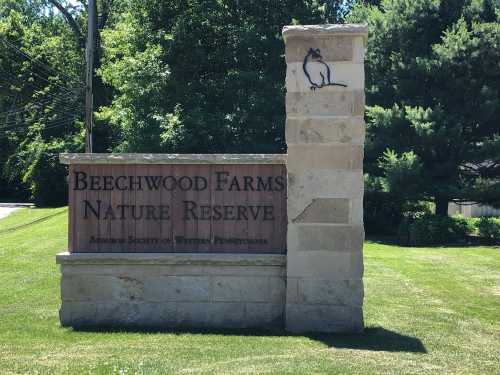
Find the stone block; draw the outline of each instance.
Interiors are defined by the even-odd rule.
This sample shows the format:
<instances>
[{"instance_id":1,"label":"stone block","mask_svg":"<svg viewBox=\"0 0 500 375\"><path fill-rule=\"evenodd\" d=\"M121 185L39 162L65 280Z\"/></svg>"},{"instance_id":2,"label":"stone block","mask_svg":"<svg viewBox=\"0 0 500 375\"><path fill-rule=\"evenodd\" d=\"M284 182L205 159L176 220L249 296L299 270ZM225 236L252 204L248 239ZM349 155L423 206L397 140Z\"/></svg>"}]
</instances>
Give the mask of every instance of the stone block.
<instances>
[{"instance_id":1,"label":"stone block","mask_svg":"<svg viewBox=\"0 0 500 375\"><path fill-rule=\"evenodd\" d=\"M283 277L269 277L269 301L274 304L284 304L286 296L286 275Z\"/></svg>"},{"instance_id":2,"label":"stone block","mask_svg":"<svg viewBox=\"0 0 500 375\"><path fill-rule=\"evenodd\" d=\"M287 203L288 217L293 218L297 217L314 198L349 198L351 202L351 208L350 223L357 223L362 214L363 175L361 170L352 171L346 170L308 169L301 171L288 172L288 196L289 198Z\"/></svg>"},{"instance_id":3,"label":"stone block","mask_svg":"<svg viewBox=\"0 0 500 375\"><path fill-rule=\"evenodd\" d=\"M284 266L268 266L263 265L259 266L225 266L221 267L209 266L204 267L202 275L210 276L235 276L239 277L254 276L262 277L269 276L279 276L284 277L286 273L286 270Z\"/></svg>"},{"instance_id":4,"label":"stone block","mask_svg":"<svg viewBox=\"0 0 500 375\"><path fill-rule=\"evenodd\" d=\"M363 225L363 196L351 199L350 204L351 202L351 206L350 213L351 211L350 220L350 224L357 225L355 224L362 225ZM364 240L364 235L363 238Z\"/></svg>"},{"instance_id":5,"label":"stone block","mask_svg":"<svg viewBox=\"0 0 500 375\"><path fill-rule=\"evenodd\" d=\"M298 303L298 281L302 278L298 277L288 276L287 279L286 301L287 304L294 303Z\"/></svg>"},{"instance_id":6,"label":"stone block","mask_svg":"<svg viewBox=\"0 0 500 375\"><path fill-rule=\"evenodd\" d=\"M101 302L97 304L96 324L100 325L119 326L134 326L138 325L142 322L144 322L144 316L141 312L141 305L137 303L110 301L108 302Z\"/></svg>"},{"instance_id":7,"label":"stone block","mask_svg":"<svg viewBox=\"0 0 500 375\"><path fill-rule=\"evenodd\" d=\"M307 37L322 38L342 35L361 36L366 38L368 31L368 26L365 24L318 24L316 25L288 25L283 27L282 33L285 43L290 40L297 37Z\"/></svg>"},{"instance_id":8,"label":"stone block","mask_svg":"<svg viewBox=\"0 0 500 375\"><path fill-rule=\"evenodd\" d=\"M212 303L194 302L179 302L175 304L176 306L176 326L187 327L204 327L208 325L210 321L209 319L210 313L208 308Z\"/></svg>"},{"instance_id":9,"label":"stone block","mask_svg":"<svg viewBox=\"0 0 500 375\"><path fill-rule=\"evenodd\" d=\"M145 279L144 294L144 298L148 301L165 301L202 302L210 300L210 278L205 276L159 276L157 277L149 277Z\"/></svg>"},{"instance_id":10,"label":"stone block","mask_svg":"<svg viewBox=\"0 0 500 375\"><path fill-rule=\"evenodd\" d=\"M125 275L109 275L105 276L97 275L70 275L66 274L62 276L61 285L61 299L69 301L106 301L110 300L129 301L141 300L143 297L144 289L143 280Z\"/></svg>"},{"instance_id":11,"label":"stone block","mask_svg":"<svg viewBox=\"0 0 500 375\"><path fill-rule=\"evenodd\" d=\"M328 117L326 118L319 117L315 118L287 118L286 125L286 140L288 145L294 144L337 143L352 144L363 145L365 137L365 124L362 117Z\"/></svg>"},{"instance_id":12,"label":"stone block","mask_svg":"<svg viewBox=\"0 0 500 375\"><path fill-rule=\"evenodd\" d=\"M246 326L245 315L245 307L246 307L244 303L219 303L212 303L207 306L208 314L208 320L207 324L209 327L232 328L236 328Z\"/></svg>"},{"instance_id":13,"label":"stone block","mask_svg":"<svg viewBox=\"0 0 500 375\"><path fill-rule=\"evenodd\" d=\"M286 95L286 106L287 116L293 117L296 116L361 116L364 114L365 102L365 95L363 90L352 90L346 88L342 91L327 91L319 90L307 92L288 92Z\"/></svg>"},{"instance_id":14,"label":"stone block","mask_svg":"<svg viewBox=\"0 0 500 375\"><path fill-rule=\"evenodd\" d=\"M87 278L79 276L63 275L61 279L61 299L64 301L90 301L109 300L114 298L115 291L114 290L116 284L112 282L113 276L101 276L95 275L91 278Z\"/></svg>"},{"instance_id":15,"label":"stone block","mask_svg":"<svg viewBox=\"0 0 500 375\"><path fill-rule=\"evenodd\" d=\"M349 221L350 204L349 199L343 198L314 198L295 218L290 216L290 220L294 223L328 223L347 224Z\"/></svg>"},{"instance_id":16,"label":"stone block","mask_svg":"<svg viewBox=\"0 0 500 375\"><path fill-rule=\"evenodd\" d=\"M281 303L247 303L246 307L245 324L249 327L255 327L282 328L284 324L284 310L285 306L284 301Z\"/></svg>"},{"instance_id":17,"label":"stone block","mask_svg":"<svg viewBox=\"0 0 500 375\"><path fill-rule=\"evenodd\" d=\"M63 301L59 312L60 322L63 327L72 326L79 326L96 324L97 310L97 303L85 302Z\"/></svg>"},{"instance_id":18,"label":"stone block","mask_svg":"<svg viewBox=\"0 0 500 375\"><path fill-rule=\"evenodd\" d=\"M338 226L334 225L298 225L289 224L288 233L288 239L289 247L300 251L309 252L320 251L343 252L361 252L363 247L364 231L362 225L355 226L347 225Z\"/></svg>"},{"instance_id":19,"label":"stone block","mask_svg":"<svg viewBox=\"0 0 500 375\"><path fill-rule=\"evenodd\" d=\"M353 277L357 277L362 278L364 273L364 265L363 252L361 251L353 253L353 257L351 259L351 271L352 275L356 275Z\"/></svg>"},{"instance_id":20,"label":"stone block","mask_svg":"<svg viewBox=\"0 0 500 375\"><path fill-rule=\"evenodd\" d=\"M170 326L175 327L177 324L177 307L175 302L163 303L156 303L144 302L139 304L140 314L141 315L138 321L140 325L154 327L160 327L164 328L165 326L169 327Z\"/></svg>"},{"instance_id":21,"label":"stone block","mask_svg":"<svg viewBox=\"0 0 500 375\"><path fill-rule=\"evenodd\" d=\"M89 277L92 275L112 275L110 276L124 275L135 278L142 278L146 275L151 276L159 276L176 275L180 276L185 275L204 275L206 271L205 266L189 265L137 265L133 266L129 265L119 265L103 264L101 265L63 265L61 268L61 272L66 275L88 275Z\"/></svg>"},{"instance_id":22,"label":"stone block","mask_svg":"<svg viewBox=\"0 0 500 375\"><path fill-rule=\"evenodd\" d=\"M353 57L353 41L354 37L349 35L334 35L330 37L317 38L313 36L301 36L289 38L285 44L285 56L287 64L297 62L303 62L310 48L319 49L324 61L352 61Z\"/></svg>"},{"instance_id":23,"label":"stone block","mask_svg":"<svg viewBox=\"0 0 500 375\"><path fill-rule=\"evenodd\" d=\"M355 63L364 64L365 48L365 38L361 36L356 36L353 41L353 62Z\"/></svg>"},{"instance_id":24,"label":"stone block","mask_svg":"<svg viewBox=\"0 0 500 375\"><path fill-rule=\"evenodd\" d=\"M364 68L363 64L344 63L339 63L324 61L328 64L330 71L330 82L342 84L346 85L346 87L335 85L325 86L320 89L322 93L327 92L344 92L346 89L351 90L364 90ZM305 74L302 62L297 62L287 64L286 81L286 88L287 92L305 92L307 93L311 91L311 83ZM317 63L317 64L307 64L307 71L313 82L321 82L320 73L322 73L325 67Z\"/></svg>"},{"instance_id":25,"label":"stone block","mask_svg":"<svg viewBox=\"0 0 500 375\"><path fill-rule=\"evenodd\" d=\"M193 302L189 303L181 302L176 304L177 306L177 326L184 327L202 327L225 328L233 328L245 326L245 303L226 303L222 302L214 303L203 303Z\"/></svg>"},{"instance_id":26,"label":"stone block","mask_svg":"<svg viewBox=\"0 0 500 375\"><path fill-rule=\"evenodd\" d=\"M362 278L363 267L362 266L362 251L353 252L343 251L342 252L321 250L317 251L297 250L293 248L289 248L289 259L287 269L287 277L307 277L335 280L356 279Z\"/></svg>"},{"instance_id":27,"label":"stone block","mask_svg":"<svg viewBox=\"0 0 500 375\"><path fill-rule=\"evenodd\" d=\"M363 287L363 283L361 279L340 280L318 279L304 278L298 280L298 295L297 299L299 303L306 304L326 304L344 306L362 306L364 294Z\"/></svg>"},{"instance_id":28,"label":"stone block","mask_svg":"<svg viewBox=\"0 0 500 375\"><path fill-rule=\"evenodd\" d=\"M308 169L313 169L362 170L363 164L363 146L338 145L288 145L288 165L287 167L288 173L296 174Z\"/></svg>"},{"instance_id":29,"label":"stone block","mask_svg":"<svg viewBox=\"0 0 500 375\"><path fill-rule=\"evenodd\" d=\"M293 200L307 198L309 201L316 197L339 198L357 198L362 197L364 184L363 172L360 170L343 170L307 168L300 169L293 167L293 172L288 172L288 196Z\"/></svg>"},{"instance_id":30,"label":"stone block","mask_svg":"<svg viewBox=\"0 0 500 375\"><path fill-rule=\"evenodd\" d=\"M350 333L355 332L361 332L363 329L363 313L361 307L341 306L329 305L286 304L286 329L296 333L313 332L324 332L341 333L346 332Z\"/></svg>"},{"instance_id":31,"label":"stone block","mask_svg":"<svg viewBox=\"0 0 500 375\"><path fill-rule=\"evenodd\" d=\"M269 279L265 277L248 277L226 276L228 277L215 276L213 279L213 301L223 302L269 302L270 300Z\"/></svg>"}]
</instances>

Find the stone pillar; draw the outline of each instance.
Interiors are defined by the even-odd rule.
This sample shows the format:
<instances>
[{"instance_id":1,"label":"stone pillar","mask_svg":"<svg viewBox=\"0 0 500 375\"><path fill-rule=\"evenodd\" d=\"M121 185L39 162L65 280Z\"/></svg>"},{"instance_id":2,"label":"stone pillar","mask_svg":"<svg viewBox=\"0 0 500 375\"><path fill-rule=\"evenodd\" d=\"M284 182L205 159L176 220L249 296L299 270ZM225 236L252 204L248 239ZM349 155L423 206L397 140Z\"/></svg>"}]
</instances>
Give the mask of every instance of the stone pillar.
<instances>
[{"instance_id":1,"label":"stone pillar","mask_svg":"<svg viewBox=\"0 0 500 375\"><path fill-rule=\"evenodd\" d=\"M310 26L287 26L283 29L286 51L287 72L286 77L286 137L288 148L287 170L288 176L287 290L286 309L286 326L289 331L356 332L363 330L363 258L362 249L364 236L363 221L363 151L365 128L363 117L365 104L364 85L364 44L367 34L367 27L363 25L314 25Z\"/></svg>"}]
</instances>

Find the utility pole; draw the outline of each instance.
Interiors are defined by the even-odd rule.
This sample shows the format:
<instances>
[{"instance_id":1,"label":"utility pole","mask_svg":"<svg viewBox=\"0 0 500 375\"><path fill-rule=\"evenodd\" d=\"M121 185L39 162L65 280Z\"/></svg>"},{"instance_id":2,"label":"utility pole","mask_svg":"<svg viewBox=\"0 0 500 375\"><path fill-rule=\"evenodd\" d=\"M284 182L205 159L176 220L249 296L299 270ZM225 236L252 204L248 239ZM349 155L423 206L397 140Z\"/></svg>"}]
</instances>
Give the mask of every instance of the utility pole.
<instances>
[{"instance_id":1,"label":"utility pole","mask_svg":"<svg viewBox=\"0 0 500 375\"><path fill-rule=\"evenodd\" d=\"M93 86L94 64L94 59L96 39L97 29L97 13L96 0L88 0L88 25L86 49L86 78L85 101L85 122L86 126L85 149L85 153L92 153L92 137L93 115Z\"/></svg>"}]
</instances>

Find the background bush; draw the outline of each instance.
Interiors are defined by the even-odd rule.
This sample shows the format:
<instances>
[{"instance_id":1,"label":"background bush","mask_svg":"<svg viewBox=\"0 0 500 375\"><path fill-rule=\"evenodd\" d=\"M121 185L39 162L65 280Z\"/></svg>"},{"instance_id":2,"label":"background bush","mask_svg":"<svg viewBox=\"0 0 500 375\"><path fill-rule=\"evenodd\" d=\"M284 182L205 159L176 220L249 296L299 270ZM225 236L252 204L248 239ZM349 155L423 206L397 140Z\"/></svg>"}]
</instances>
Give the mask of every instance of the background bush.
<instances>
[{"instance_id":1,"label":"background bush","mask_svg":"<svg viewBox=\"0 0 500 375\"><path fill-rule=\"evenodd\" d=\"M477 227L480 237L484 238L490 241L496 242L500 242L500 218L488 217L482 217L477 223Z\"/></svg>"},{"instance_id":2,"label":"background bush","mask_svg":"<svg viewBox=\"0 0 500 375\"><path fill-rule=\"evenodd\" d=\"M396 235L398 226L402 223L403 218L403 202L395 199L391 194L378 191L366 191L364 197L364 221L366 233L370 235Z\"/></svg>"},{"instance_id":3,"label":"background bush","mask_svg":"<svg viewBox=\"0 0 500 375\"><path fill-rule=\"evenodd\" d=\"M433 216L427 214L421 217L405 219L400 225L398 234L399 242L406 245L414 246L437 245L441 245L460 242L465 240L467 235L472 232L473 228L472 221L459 216L451 217L445 217Z\"/></svg>"}]
</instances>

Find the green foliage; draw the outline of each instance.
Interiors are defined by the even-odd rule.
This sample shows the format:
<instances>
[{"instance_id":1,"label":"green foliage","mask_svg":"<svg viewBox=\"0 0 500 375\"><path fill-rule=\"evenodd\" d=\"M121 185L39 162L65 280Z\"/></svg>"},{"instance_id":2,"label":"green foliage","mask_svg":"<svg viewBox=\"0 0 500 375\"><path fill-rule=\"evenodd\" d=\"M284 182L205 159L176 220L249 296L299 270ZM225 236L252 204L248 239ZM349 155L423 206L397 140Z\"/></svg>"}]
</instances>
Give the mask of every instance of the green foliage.
<instances>
[{"instance_id":1,"label":"green foliage","mask_svg":"<svg viewBox=\"0 0 500 375\"><path fill-rule=\"evenodd\" d=\"M402 200L407 200L418 195L421 181L422 170L422 166L416 155L413 151L405 152L399 155L393 150L387 149L379 160L379 167L383 172L384 178L382 183L386 190L391 193L400 196Z\"/></svg>"},{"instance_id":2,"label":"green foliage","mask_svg":"<svg viewBox=\"0 0 500 375\"><path fill-rule=\"evenodd\" d=\"M401 243L413 246L440 245L453 244L465 240L467 234L472 231L471 222L462 217L457 216L453 217L443 217L431 215L425 215L420 217L408 219L402 222L400 226L398 235Z\"/></svg>"},{"instance_id":3,"label":"green foliage","mask_svg":"<svg viewBox=\"0 0 500 375\"><path fill-rule=\"evenodd\" d=\"M150 151L157 152L284 152L284 78L285 74L284 49L280 28L289 23L320 23L322 14L317 3L310 1L283 0L247 1L189 1L182 4L176 1L151 1L129 0L115 27L103 32L105 54L100 73L105 81L117 91L111 106L101 109L101 114L120 130L121 140L114 150L132 152Z\"/></svg>"},{"instance_id":4,"label":"green foliage","mask_svg":"<svg viewBox=\"0 0 500 375\"><path fill-rule=\"evenodd\" d=\"M500 218L490 217L482 217L477 224L477 228L480 236L490 241L498 243L500 240Z\"/></svg>"},{"instance_id":5,"label":"green foliage","mask_svg":"<svg viewBox=\"0 0 500 375\"><path fill-rule=\"evenodd\" d=\"M454 218L460 218L464 220L466 224L467 228L467 234L470 235L477 235L478 233L478 225L481 219L482 218L474 217L465 217L459 214L457 215L453 215Z\"/></svg>"},{"instance_id":6,"label":"green foliage","mask_svg":"<svg viewBox=\"0 0 500 375\"><path fill-rule=\"evenodd\" d=\"M0 169L0 196L2 200L11 198L30 199L41 205L64 204L66 195L64 168L59 165L57 152L81 150L81 120L83 112L82 89L80 77L83 69L83 54L67 24L60 14L55 15L44 1L23 0L14 2L5 0L0 0L0 89Z\"/></svg>"},{"instance_id":7,"label":"green foliage","mask_svg":"<svg viewBox=\"0 0 500 375\"><path fill-rule=\"evenodd\" d=\"M366 233L370 235L394 235L403 218L404 202L398 200L392 195L388 193L380 191L365 191L363 204L364 206L364 223Z\"/></svg>"},{"instance_id":8,"label":"green foliage","mask_svg":"<svg viewBox=\"0 0 500 375\"><path fill-rule=\"evenodd\" d=\"M397 234L400 224L406 219L420 216L431 213L431 208L429 204L425 202L416 202L410 201L396 191L391 191L386 179L365 174L364 215L364 223L366 232L371 235L393 235Z\"/></svg>"},{"instance_id":9,"label":"green foliage","mask_svg":"<svg viewBox=\"0 0 500 375\"><path fill-rule=\"evenodd\" d=\"M375 176L385 178L389 191L395 191L414 202L424 199L435 201L437 214L446 215L448 201L476 201L497 206L500 198L500 129L497 124L500 113L500 41L499 4L490 0L480 0L455 2L446 0L383 0L378 7L363 3L355 6L349 21L368 22L370 30L366 56L367 90L367 131L366 170Z\"/></svg>"}]
</instances>

